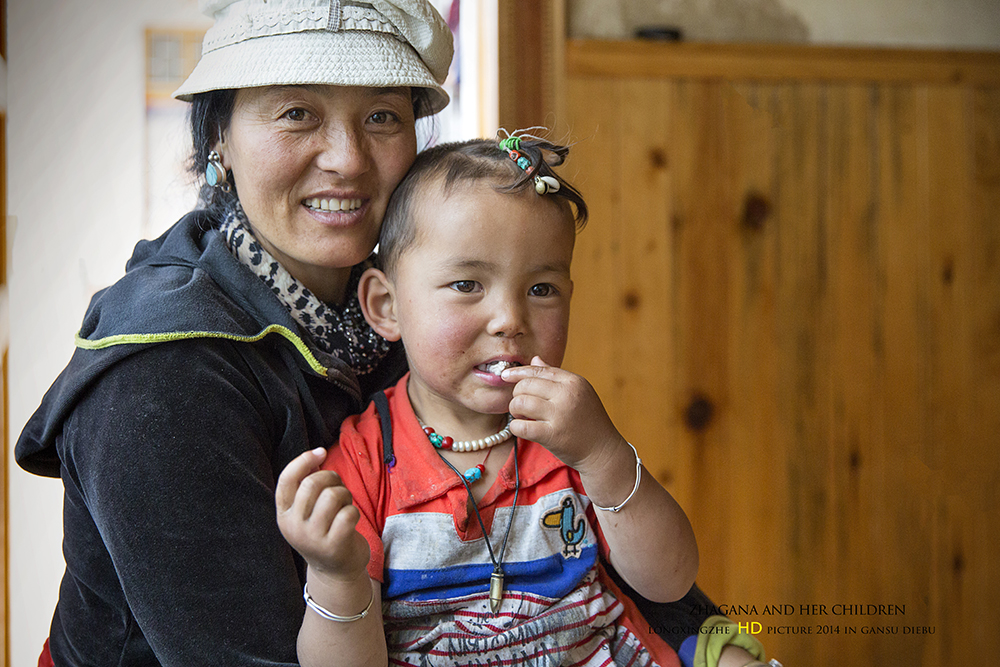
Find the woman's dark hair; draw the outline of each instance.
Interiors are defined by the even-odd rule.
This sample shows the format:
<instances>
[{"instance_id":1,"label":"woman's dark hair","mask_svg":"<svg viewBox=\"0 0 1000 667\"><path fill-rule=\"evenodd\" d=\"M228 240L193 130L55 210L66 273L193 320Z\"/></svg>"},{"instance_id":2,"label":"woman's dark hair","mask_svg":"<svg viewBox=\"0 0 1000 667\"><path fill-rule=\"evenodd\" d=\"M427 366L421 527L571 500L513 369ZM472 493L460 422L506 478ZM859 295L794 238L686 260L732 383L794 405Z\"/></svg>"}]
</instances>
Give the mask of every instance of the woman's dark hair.
<instances>
[{"instance_id":1,"label":"woman's dark hair","mask_svg":"<svg viewBox=\"0 0 1000 667\"><path fill-rule=\"evenodd\" d=\"M418 190L437 178L441 178L443 192L447 194L458 184L469 181L490 180L496 182L495 189L500 192L520 192L528 188L534 189L536 177L554 177L560 184L559 190L538 196L558 198L570 210L578 231L586 224L588 208L580 192L552 169L563 163L569 151L569 147L552 143L544 139L528 135L520 135L518 152L529 159L532 169L530 173L521 168L508 152L493 140L479 139L442 144L421 152L405 177L391 197L384 219L380 237L377 264L380 269L390 275L404 250L416 239L416 227L413 223L413 201Z\"/></svg>"},{"instance_id":2,"label":"woman's dark hair","mask_svg":"<svg viewBox=\"0 0 1000 667\"><path fill-rule=\"evenodd\" d=\"M219 217L223 211L235 204L238 198L235 184L230 176L230 191L226 192L205 182L204 176L212 148L228 128L234 111L237 89L224 89L194 94L189 111L189 121L193 148L189 160L188 168L200 186L197 206ZM431 97L429 89L413 87L412 92L413 108L416 119L425 119L431 125L427 132L431 137L435 130L431 116Z\"/></svg>"},{"instance_id":3,"label":"woman's dark hair","mask_svg":"<svg viewBox=\"0 0 1000 667\"><path fill-rule=\"evenodd\" d=\"M198 207L205 209L219 217L224 209L235 203L238 197L234 184L230 181L231 187L229 193L207 184L203 179L208 163L208 157L213 147L227 129L231 120L237 92L234 88L200 93L193 96L189 113L189 117L193 149L189 162L189 170L200 184L198 200Z\"/></svg>"}]
</instances>

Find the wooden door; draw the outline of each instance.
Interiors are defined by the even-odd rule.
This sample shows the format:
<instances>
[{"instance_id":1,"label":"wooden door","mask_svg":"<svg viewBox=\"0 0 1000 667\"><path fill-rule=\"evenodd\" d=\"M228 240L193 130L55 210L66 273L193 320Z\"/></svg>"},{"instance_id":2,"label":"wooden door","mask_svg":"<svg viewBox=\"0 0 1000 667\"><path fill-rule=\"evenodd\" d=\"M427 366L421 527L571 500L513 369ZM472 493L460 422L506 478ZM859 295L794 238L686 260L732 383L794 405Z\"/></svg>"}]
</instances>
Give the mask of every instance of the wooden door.
<instances>
[{"instance_id":1,"label":"wooden door","mask_svg":"<svg viewBox=\"0 0 1000 667\"><path fill-rule=\"evenodd\" d=\"M703 560L698 582L738 622L754 623L771 654L791 665L972 665L1000 648L987 611L1000 595L1000 514L996 511L1000 433L1000 54L570 42L566 58L566 117L576 143L567 171L591 205L592 221L580 235L573 265L576 287L567 366L591 379L650 469L679 499L695 525Z\"/></svg>"}]
</instances>

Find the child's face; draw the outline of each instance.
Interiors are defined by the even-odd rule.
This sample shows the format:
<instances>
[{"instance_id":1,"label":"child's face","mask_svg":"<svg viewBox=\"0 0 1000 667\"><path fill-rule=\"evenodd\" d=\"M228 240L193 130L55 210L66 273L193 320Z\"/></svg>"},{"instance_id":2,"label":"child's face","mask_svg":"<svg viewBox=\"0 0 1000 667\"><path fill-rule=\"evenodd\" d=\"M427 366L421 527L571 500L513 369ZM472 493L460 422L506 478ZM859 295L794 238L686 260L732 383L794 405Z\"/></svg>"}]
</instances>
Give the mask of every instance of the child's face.
<instances>
[{"instance_id":1,"label":"child's face","mask_svg":"<svg viewBox=\"0 0 1000 667\"><path fill-rule=\"evenodd\" d=\"M504 361L525 365L536 355L550 365L560 365L565 351L572 286L569 273L576 231L570 214L550 198L538 195L530 188L520 193L499 193L488 180L461 183L445 198L439 183L425 187L412 209L417 227L416 242L399 257L393 281L395 314L411 370L409 392L415 404L429 409L444 402L454 415L466 410L488 414L506 413L514 387L486 369L491 362Z\"/></svg>"}]
</instances>

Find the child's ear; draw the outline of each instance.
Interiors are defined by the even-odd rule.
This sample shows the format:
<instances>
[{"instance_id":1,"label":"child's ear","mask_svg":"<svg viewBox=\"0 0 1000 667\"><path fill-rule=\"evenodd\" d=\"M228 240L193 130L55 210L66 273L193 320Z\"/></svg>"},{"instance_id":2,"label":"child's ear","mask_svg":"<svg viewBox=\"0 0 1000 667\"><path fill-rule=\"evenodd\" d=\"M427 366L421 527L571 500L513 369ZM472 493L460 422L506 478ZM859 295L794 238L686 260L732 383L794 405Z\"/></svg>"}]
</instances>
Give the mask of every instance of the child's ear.
<instances>
[{"instance_id":1,"label":"child's ear","mask_svg":"<svg viewBox=\"0 0 1000 667\"><path fill-rule=\"evenodd\" d=\"M369 268L361 276L358 288L359 301L364 316L375 332L390 341L396 341L400 339L399 329L395 314L393 285L386 275L378 269Z\"/></svg>"}]
</instances>

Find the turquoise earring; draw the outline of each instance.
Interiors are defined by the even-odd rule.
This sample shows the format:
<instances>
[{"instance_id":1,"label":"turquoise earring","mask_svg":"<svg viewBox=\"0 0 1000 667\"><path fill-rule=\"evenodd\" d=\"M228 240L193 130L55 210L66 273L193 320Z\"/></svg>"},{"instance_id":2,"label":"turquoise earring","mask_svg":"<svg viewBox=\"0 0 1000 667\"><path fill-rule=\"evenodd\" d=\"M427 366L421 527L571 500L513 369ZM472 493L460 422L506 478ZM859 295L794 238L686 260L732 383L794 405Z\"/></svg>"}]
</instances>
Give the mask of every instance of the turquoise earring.
<instances>
[{"instance_id":1,"label":"turquoise earring","mask_svg":"<svg viewBox=\"0 0 1000 667\"><path fill-rule=\"evenodd\" d=\"M206 181L210 186L220 188L225 192L230 192L230 184L228 183L226 170L221 161L221 157L217 151L213 150L208 154L208 162L205 173Z\"/></svg>"}]
</instances>

